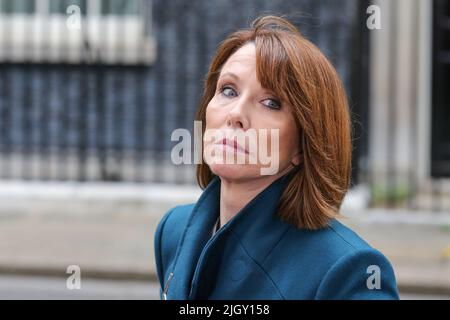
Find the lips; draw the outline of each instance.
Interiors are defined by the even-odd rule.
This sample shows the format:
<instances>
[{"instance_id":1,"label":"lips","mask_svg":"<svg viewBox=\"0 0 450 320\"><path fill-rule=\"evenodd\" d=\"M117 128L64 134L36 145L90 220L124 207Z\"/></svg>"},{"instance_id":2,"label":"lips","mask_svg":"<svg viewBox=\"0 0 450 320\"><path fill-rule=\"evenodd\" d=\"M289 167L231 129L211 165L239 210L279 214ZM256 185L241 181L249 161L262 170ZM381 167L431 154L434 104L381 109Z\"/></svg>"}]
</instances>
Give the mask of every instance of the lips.
<instances>
[{"instance_id":1,"label":"lips","mask_svg":"<svg viewBox=\"0 0 450 320\"><path fill-rule=\"evenodd\" d=\"M237 143L237 140L235 139L232 140L227 138L223 138L225 139L222 139L222 145L231 147L233 148L235 152L241 152L247 154L249 154L248 150Z\"/></svg>"}]
</instances>

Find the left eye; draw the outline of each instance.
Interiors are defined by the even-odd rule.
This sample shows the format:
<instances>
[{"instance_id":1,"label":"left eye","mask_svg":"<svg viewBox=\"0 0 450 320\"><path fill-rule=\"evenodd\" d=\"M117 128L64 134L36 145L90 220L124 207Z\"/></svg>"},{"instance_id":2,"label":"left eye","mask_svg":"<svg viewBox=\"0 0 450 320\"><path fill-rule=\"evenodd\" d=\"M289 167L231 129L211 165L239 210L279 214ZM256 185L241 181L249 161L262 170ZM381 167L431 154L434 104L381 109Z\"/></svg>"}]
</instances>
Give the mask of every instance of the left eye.
<instances>
[{"instance_id":1,"label":"left eye","mask_svg":"<svg viewBox=\"0 0 450 320\"><path fill-rule=\"evenodd\" d=\"M267 101L270 103L266 104L265 104L268 108L275 109L277 110L281 108L281 104L277 100L271 99L267 99L263 101Z\"/></svg>"}]
</instances>

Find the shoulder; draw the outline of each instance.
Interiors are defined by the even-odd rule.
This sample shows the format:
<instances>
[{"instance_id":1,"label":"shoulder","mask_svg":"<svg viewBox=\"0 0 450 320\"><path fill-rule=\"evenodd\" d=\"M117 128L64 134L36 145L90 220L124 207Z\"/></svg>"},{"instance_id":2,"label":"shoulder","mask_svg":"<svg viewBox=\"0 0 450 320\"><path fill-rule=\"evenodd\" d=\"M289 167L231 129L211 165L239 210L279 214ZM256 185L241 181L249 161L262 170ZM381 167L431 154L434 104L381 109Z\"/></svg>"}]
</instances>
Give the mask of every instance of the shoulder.
<instances>
[{"instance_id":1,"label":"shoulder","mask_svg":"<svg viewBox=\"0 0 450 320\"><path fill-rule=\"evenodd\" d=\"M348 253L333 263L323 277L315 296L316 299L343 299L384 300L399 299L394 271L390 263L382 253L372 248L365 249L356 249Z\"/></svg>"},{"instance_id":2,"label":"shoulder","mask_svg":"<svg viewBox=\"0 0 450 320\"><path fill-rule=\"evenodd\" d=\"M189 204L177 206L169 210L164 215L158 224L155 234L155 241L160 241L164 238L164 248L176 248L179 237L183 231L186 225L191 212L195 204Z\"/></svg>"},{"instance_id":3,"label":"shoulder","mask_svg":"<svg viewBox=\"0 0 450 320\"><path fill-rule=\"evenodd\" d=\"M284 261L290 270L295 270L291 276L309 280L300 287L287 285L284 289L286 297L294 299L301 294L299 290L308 290L308 296L318 299L398 299L398 295L394 271L388 259L380 252L372 247L352 230L336 220L332 220L328 228L315 231L302 230L291 228L272 255L264 263L267 267L275 261ZM276 282L283 283L282 274L275 271L273 275Z\"/></svg>"},{"instance_id":4,"label":"shoulder","mask_svg":"<svg viewBox=\"0 0 450 320\"><path fill-rule=\"evenodd\" d=\"M182 205L172 208L165 213L159 222L156 229L154 237L154 249L157 272L160 281L170 261L174 258L179 241L184 230L191 212L195 204L188 204L186 205Z\"/></svg>"},{"instance_id":5,"label":"shoulder","mask_svg":"<svg viewBox=\"0 0 450 320\"><path fill-rule=\"evenodd\" d=\"M295 248L301 249L296 251L301 256L304 254L312 255L315 253L322 253L318 256L325 265L330 264L338 260L345 255L362 250L374 250L371 246L356 233L352 230L335 219L330 222L329 227L317 230L298 229L292 226L280 244L284 249L289 251Z\"/></svg>"},{"instance_id":6,"label":"shoulder","mask_svg":"<svg viewBox=\"0 0 450 320\"><path fill-rule=\"evenodd\" d=\"M195 204L187 204L185 205L180 205L172 208L165 213L158 224L156 231L156 236L163 236L163 231L165 235L166 234L172 234L181 232L184 228Z\"/></svg>"},{"instance_id":7,"label":"shoulder","mask_svg":"<svg viewBox=\"0 0 450 320\"><path fill-rule=\"evenodd\" d=\"M325 299L399 299L394 270L390 262L381 252L373 248L356 233L338 221L334 220L329 228L346 244L347 249L343 254L337 257L334 262L325 275L317 292L316 298Z\"/></svg>"}]
</instances>

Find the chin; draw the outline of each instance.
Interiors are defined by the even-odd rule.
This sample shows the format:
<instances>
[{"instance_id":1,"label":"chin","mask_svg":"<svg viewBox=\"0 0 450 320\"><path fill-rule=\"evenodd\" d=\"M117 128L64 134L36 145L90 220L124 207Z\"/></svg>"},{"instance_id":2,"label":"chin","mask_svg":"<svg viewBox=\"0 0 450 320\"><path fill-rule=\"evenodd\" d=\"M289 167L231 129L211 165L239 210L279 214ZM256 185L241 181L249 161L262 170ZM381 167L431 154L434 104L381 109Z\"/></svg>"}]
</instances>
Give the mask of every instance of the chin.
<instances>
[{"instance_id":1,"label":"chin","mask_svg":"<svg viewBox=\"0 0 450 320\"><path fill-rule=\"evenodd\" d=\"M214 174L218 176L222 179L229 180L247 180L256 178L260 177L259 168L251 165L224 164L212 164L208 166Z\"/></svg>"}]
</instances>

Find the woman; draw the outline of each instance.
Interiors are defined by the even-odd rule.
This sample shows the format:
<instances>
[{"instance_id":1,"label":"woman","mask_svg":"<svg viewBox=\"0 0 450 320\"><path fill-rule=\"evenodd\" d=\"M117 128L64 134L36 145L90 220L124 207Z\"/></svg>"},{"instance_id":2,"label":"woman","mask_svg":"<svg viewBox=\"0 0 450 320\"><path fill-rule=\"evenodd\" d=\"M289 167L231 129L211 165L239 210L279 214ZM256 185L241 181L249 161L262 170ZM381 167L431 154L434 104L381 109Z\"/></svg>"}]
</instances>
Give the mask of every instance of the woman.
<instances>
[{"instance_id":1,"label":"woman","mask_svg":"<svg viewBox=\"0 0 450 320\"><path fill-rule=\"evenodd\" d=\"M303 37L291 23L280 17L264 15L253 22L250 29L241 30L232 34L220 44L209 69L196 119L204 123L203 156L205 161L197 165L197 181L204 190L197 203L173 208L162 219L157 228L155 238L155 251L157 270L163 299L398 299L395 276L389 261L378 251L371 247L353 232L336 220L342 200L349 187L351 171L351 126L348 104L343 86L334 68L315 46ZM268 163L261 158L261 149L269 150L276 162L269 174L263 172ZM264 136L264 130L276 133Z\"/></svg>"}]
</instances>

